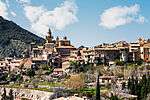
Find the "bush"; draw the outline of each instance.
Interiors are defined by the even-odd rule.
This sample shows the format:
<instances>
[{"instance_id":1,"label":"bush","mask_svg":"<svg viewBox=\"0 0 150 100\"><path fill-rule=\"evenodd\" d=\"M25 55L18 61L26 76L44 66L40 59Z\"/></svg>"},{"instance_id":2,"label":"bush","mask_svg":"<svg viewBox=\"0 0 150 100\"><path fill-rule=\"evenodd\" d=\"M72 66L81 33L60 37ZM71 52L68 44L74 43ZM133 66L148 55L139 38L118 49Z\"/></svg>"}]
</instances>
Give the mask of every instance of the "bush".
<instances>
[{"instance_id":1,"label":"bush","mask_svg":"<svg viewBox=\"0 0 150 100\"><path fill-rule=\"evenodd\" d=\"M64 86L68 88L75 89L77 89L84 88L85 84L85 81L81 74L75 74L77 75L73 75L68 79L64 82Z\"/></svg>"},{"instance_id":2,"label":"bush","mask_svg":"<svg viewBox=\"0 0 150 100\"><path fill-rule=\"evenodd\" d=\"M48 75L52 73L53 71L53 69L49 68L48 71L45 72L45 75Z\"/></svg>"},{"instance_id":3,"label":"bush","mask_svg":"<svg viewBox=\"0 0 150 100\"><path fill-rule=\"evenodd\" d=\"M141 59L135 63L138 65L142 65L143 64L143 60Z\"/></svg>"},{"instance_id":4,"label":"bush","mask_svg":"<svg viewBox=\"0 0 150 100\"><path fill-rule=\"evenodd\" d=\"M41 64L43 65L40 65L43 70L49 70L50 67L46 64Z\"/></svg>"},{"instance_id":5,"label":"bush","mask_svg":"<svg viewBox=\"0 0 150 100\"><path fill-rule=\"evenodd\" d=\"M126 63L123 61L117 60L115 61L116 65L121 66L122 66Z\"/></svg>"},{"instance_id":6,"label":"bush","mask_svg":"<svg viewBox=\"0 0 150 100\"><path fill-rule=\"evenodd\" d=\"M31 78L32 77L34 77L35 73L36 72L32 69L28 69L27 71L27 75Z\"/></svg>"}]
</instances>

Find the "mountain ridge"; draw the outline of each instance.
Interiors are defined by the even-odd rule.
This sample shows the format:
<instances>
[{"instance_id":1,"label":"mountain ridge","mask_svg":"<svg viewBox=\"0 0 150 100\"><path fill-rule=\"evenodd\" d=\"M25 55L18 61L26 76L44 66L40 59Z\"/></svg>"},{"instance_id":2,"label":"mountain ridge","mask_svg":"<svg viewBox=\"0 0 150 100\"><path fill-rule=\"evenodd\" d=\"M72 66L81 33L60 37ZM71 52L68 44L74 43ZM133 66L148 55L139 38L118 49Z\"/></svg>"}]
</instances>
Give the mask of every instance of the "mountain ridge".
<instances>
[{"instance_id":1,"label":"mountain ridge","mask_svg":"<svg viewBox=\"0 0 150 100\"><path fill-rule=\"evenodd\" d=\"M43 38L36 35L21 27L12 21L11 21L4 19L1 15L0 17L0 58L16 56L17 57L21 57L23 52L27 49L28 49L29 45L33 42L38 45L43 44L45 40ZM17 53L14 53L15 52Z\"/></svg>"}]
</instances>

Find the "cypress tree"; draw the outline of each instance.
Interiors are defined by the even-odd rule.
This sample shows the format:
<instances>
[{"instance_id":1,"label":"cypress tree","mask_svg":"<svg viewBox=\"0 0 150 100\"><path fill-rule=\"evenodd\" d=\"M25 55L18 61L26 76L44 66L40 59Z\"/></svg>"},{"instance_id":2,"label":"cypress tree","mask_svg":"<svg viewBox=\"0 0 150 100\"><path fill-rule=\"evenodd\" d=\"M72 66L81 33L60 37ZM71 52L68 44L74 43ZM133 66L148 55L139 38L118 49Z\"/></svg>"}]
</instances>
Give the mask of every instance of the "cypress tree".
<instances>
[{"instance_id":1,"label":"cypress tree","mask_svg":"<svg viewBox=\"0 0 150 100\"><path fill-rule=\"evenodd\" d=\"M139 94L138 93L138 78L136 77L134 81L135 89L134 88L135 92L135 95Z\"/></svg>"},{"instance_id":2,"label":"cypress tree","mask_svg":"<svg viewBox=\"0 0 150 100\"><path fill-rule=\"evenodd\" d=\"M142 99L145 98L146 96L145 86L142 86L141 91L141 97ZM145 100L146 99L144 99L144 100Z\"/></svg>"},{"instance_id":3,"label":"cypress tree","mask_svg":"<svg viewBox=\"0 0 150 100\"><path fill-rule=\"evenodd\" d=\"M3 91L2 98L1 100L7 100L6 89L4 87Z\"/></svg>"},{"instance_id":4,"label":"cypress tree","mask_svg":"<svg viewBox=\"0 0 150 100\"><path fill-rule=\"evenodd\" d=\"M96 81L96 100L100 100L100 90L99 77L99 73L98 73Z\"/></svg>"},{"instance_id":5,"label":"cypress tree","mask_svg":"<svg viewBox=\"0 0 150 100\"><path fill-rule=\"evenodd\" d=\"M131 82L131 89L130 87L131 91L131 94L135 95L135 90L136 92L135 87L135 80L133 76L132 75Z\"/></svg>"},{"instance_id":6,"label":"cypress tree","mask_svg":"<svg viewBox=\"0 0 150 100\"><path fill-rule=\"evenodd\" d=\"M128 81L128 82L127 86L130 91L131 89L131 80L129 76Z\"/></svg>"},{"instance_id":7,"label":"cypress tree","mask_svg":"<svg viewBox=\"0 0 150 100\"><path fill-rule=\"evenodd\" d=\"M124 81L122 84L122 89L123 91L126 87L126 83Z\"/></svg>"},{"instance_id":8,"label":"cypress tree","mask_svg":"<svg viewBox=\"0 0 150 100\"><path fill-rule=\"evenodd\" d=\"M10 89L9 96L10 100L14 100L13 91L14 90Z\"/></svg>"},{"instance_id":9,"label":"cypress tree","mask_svg":"<svg viewBox=\"0 0 150 100\"><path fill-rule=\"evenodd\" d=\"M135 79L132 75L132 78L130 79L129 77L128 82L128 88L131 94L139 96L137 98L137 100L144 100L148 97L147 96L150 92L150 78L149 73L146 77L146 75L143 75L141 80L138 80L137 76Z\"/></svg>"},{"instance_id":10,"label":"cypress tree","mask_svg":"<svg viewBox=\"0 0 150 100\"><path fill-rule=\"evenodd\" d=\"M140 100L141 96L141 91L142 85L141 87L140 81L137 85L136 90L137 100Z\"/></svg>"},{"instance_id":11,"label":"cypress tree","mask_svg":"<svg viewBox=\"0 0 150 100\"><path fill-rule=\"evenodd\" d=\"M147 85L148 87L147 86L148 92L149 94L150 92L150 75L148 74L149 75L147 81Z\"/></svg>"}]
</instances>

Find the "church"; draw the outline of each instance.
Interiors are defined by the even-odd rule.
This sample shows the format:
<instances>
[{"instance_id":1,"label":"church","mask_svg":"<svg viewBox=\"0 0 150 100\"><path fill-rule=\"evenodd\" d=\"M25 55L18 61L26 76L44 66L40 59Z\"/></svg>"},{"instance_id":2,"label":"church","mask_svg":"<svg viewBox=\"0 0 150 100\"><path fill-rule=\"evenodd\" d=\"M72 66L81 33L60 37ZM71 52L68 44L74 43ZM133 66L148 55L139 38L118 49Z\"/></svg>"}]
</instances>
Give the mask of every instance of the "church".
<instances>
[{"instance_id":1,"label":"church","mask_svg":"<svg viewBox=\"0 0 150 100\"><path fill-rule=\"evenodd\" d=\"M40 64L49 62L49 65L53 65L52 64L57 67L60 67L62 63L62 62L66 60L66 58L70 56L70 52L73 50L77 50L76 49L73 45L72 46L70 40L67 39L67 37L63 37L61 40L59 37L56 37L56 39L53 38L51 30L49 28L48 35L46 37L46 41L44 45L43 46L39 46L32 48L32 52L31 56L33 63Z\"/></svg>"},{"instance_id":2,"label":"church","mask_svg":"<svg viewBox=\"0 0 150 100\"><path fill-rule=\"evenodd\" d=\"M70 51L75 50L77 49L72 45L71 44L70 40L68 40L66 36L64 37L62 38L64 39L61 39L57 36L55 40L54 39L52 35L52 33L50 29L49 28L48 36L46 36L45 50L46 49L50 49L55 52L57 52L60 56L64 58L65 57L70 56Z\"/></svg>"}]
</instances>

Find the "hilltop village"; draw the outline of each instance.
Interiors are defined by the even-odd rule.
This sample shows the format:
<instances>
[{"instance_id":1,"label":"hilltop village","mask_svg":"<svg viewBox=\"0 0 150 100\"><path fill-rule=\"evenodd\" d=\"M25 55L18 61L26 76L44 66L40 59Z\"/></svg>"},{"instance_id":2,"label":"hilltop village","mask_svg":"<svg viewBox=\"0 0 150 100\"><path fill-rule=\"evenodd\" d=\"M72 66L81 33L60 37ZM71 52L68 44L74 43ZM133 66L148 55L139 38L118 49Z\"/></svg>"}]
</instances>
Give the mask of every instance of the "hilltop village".
<instances>
[{"instance_id":1,"label":"hilltop village","mask_svg":"<svg viewBox=\"0 0 150 100\"><path fill-rule=\"evenodd\" d=\"M135 42L129 43L125 41L120 41L113 43L109 44L105 43L92 47L87 47L81 46L78 48L72 45L70 40L66 37L61 38L59 37L54 38L50 29L49 30L45 39L46 40L45 44L41 45L37 45L32 42L28 49L23 53L21 58L11 57L7 57L0 60L0 84L1 98L5 98L4 100L53 100L97 100L95 95L97 92L96 88L97 86L97 81L100 86L100 91L99 95L102 100L118 100L122 99L129 100L150 100L150 74L149 76L150 68L150 40L145 40L144 38L140 38ZM8 99L12 96L13 99ZM22 89L21 91L18 89Z\"/></svg>"}]
</instances>

